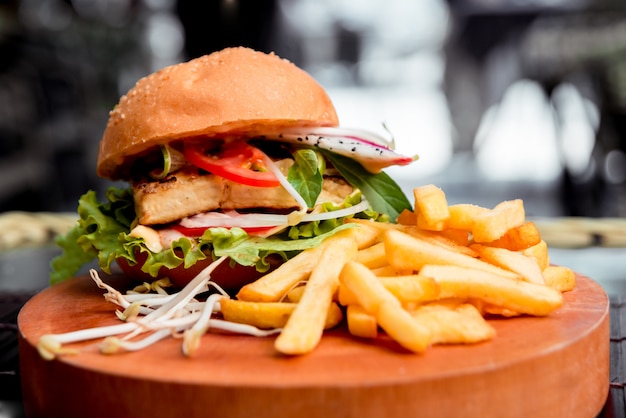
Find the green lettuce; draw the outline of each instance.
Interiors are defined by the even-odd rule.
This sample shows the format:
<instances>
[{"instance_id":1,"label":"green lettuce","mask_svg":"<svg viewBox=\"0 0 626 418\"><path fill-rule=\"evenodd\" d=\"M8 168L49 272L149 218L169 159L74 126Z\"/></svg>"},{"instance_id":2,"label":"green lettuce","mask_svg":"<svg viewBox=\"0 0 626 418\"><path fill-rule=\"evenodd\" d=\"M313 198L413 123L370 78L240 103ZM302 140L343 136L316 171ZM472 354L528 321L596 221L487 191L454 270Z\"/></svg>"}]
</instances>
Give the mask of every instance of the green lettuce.
<instances>
[{"instance_id":1,"label":"green lettuce","mask_svg":"<svg viewBox=\"0 0 626 418\"><path fill-rule=\"evenodd\" d=\"M131 237L129 233L135 216L130 190L120 190L113 187L107 191L107 201L103 203L98 202L94 191L89 191L80 198L78 207L79 219L76 225L66 234L57 238L56 243L63 249L63 253L51 261L50 283L54 284L74 276L83 265L96 260L103 271L110 273L113 263L119 258L124 259L131 265L137 264L139 256L145 256L146 260L142 264L142 271L156 277L162 267L172 269L182 265L187 268L208 257L215 259L222 256L228 256L232 262L247 266L256 266L257 271L264 272L269 268L268 255L278 255L286 260L306 249L316 247L326 238L344 229L355 226L336 219L334 224L320 227L313 233L296 233L293 239L288 232L266 238L250 236L241 228L209 228L198 240L182 237L173 242L172 247L156 253L149 250L143 238ZM320 224L326 221L306 223L298 227L314 230L313 224Z\"/></svg>"}]
</instances>

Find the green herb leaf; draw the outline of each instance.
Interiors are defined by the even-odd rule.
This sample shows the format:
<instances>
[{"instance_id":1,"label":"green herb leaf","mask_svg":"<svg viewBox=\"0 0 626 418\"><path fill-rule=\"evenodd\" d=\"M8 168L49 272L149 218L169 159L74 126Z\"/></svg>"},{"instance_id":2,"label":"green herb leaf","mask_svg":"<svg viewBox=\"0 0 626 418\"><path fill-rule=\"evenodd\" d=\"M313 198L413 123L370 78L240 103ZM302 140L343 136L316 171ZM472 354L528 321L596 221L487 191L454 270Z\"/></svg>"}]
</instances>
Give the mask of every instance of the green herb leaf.
<instances>
[{"instance_id":1,"label":"green herb leaf","mask_svg":"<svg viewBox=\"0 0 626 418\"><path fill-rule=\"evenodd\" d=\"M322 190L323 180L322 172L320 170L320 159L314 149L300 149L293 152L294 164L290 167L287 178L289 182L305 201L308 207L312 208Z\"/></svg>"},{"instance_id":2,"label":"green herb leaf","mask_svg":"<svg viewBox=\"0 0 626 418\"><path fill-rule=\"evenodd\" d=\"M73 276L84 265L96 258L105 272L109 272L110 266L118 255L118 251L120 246L119 239L121 233L128 231L130 224L135 217L132 197L130 191L112 188L107 191L107 203L101 204L97 199L94 191L87 192L79 200L78 211L79 219L76 225L66 234L57 238L56 243L65 251L50 262L52 269L50 280L53 284Z\"/></svg>"},{"instance_id":3,"label":"green herb leaf","mask_svg":"<svg viewBox=\"0 0 626 418\"><path fill-rule=\"evenodd\" d=\"M390 220L394 221L400 213L405 209L411 209L411 204L399 185L384 172L373 174L364 169L363 166L356 161L340 155L321 150L326 157L347 181L353 186L359 189L367 199L374 210L379 213L389 215Z\"/></svg>"}]
</instances>

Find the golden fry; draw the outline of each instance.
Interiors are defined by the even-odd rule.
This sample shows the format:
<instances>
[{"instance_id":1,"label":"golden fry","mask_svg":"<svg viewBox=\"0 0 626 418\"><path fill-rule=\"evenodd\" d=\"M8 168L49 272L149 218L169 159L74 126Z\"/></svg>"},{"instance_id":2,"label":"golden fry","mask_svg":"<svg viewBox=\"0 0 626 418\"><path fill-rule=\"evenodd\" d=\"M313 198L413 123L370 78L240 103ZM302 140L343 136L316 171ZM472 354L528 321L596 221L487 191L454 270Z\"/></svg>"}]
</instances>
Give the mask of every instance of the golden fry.
<instances>
[{"instance_id":1,"label":"golden fry","mask_svg":"<svg viewBox=\"0 0 626 418\"><path fill-rule=\"evenodd\" d=\"M479 206L471 204L458 204L449 206L449 217L446 222L447 229L453 229L471 231L474 224L474 219L478 216L489 212L489 209Z\"/></svg>"},{"instance_id":2,"label":"golden fry","mask_svg":"<svg viewBox=\"0 0 626 418\"><path fill-rule=\"evenodd\" d=\"M417 218L416 213L407 209L404 209L399 215L396 220L396 223L402 225L417 225Z\"/></svg>"},{"instance_id":3,"label":"golden fry","mask_svg":"<svg viewBox=\"0 0 626 418\"><path fill-rule=\"evenodd\" d=\"M275 342L274 346L278 352L292 355L308 353L314 349L321 339L328 310L339 285L339 275L345 263L355 257L357 252L357 245L353 235L348 233L350 229L339 233L325 241L330 244L325 245L321 258L322 262L318 262L311 274L301 298Z\"/></svg>"},{"instance_id":4,"label":"golden fry","mask_svg":"<svg viewBox=\"0 0 626 418\"><path fill-rule=\"evenodd\" d=\"M377 230L379 235L386 231L390 229L399 230L405 230L407 227L415 225L406 225L394 223L380 222L375 221L356 218L351 218L346 221L349 223L354 223L354 224L367 226L373 228ZM360 245L358 249L363 249Z\"/></svg>"},{"instance_id":5,"label":"golden fry","mask_svg":"<svg viewBox=\"0 0 626 418\"><path fill-rule=\"evenodd\" d=\"M473 236L474 241L479 243L486 242L490 242L500 238L510 229L522 225L525 221L525 211L522 199L516 199L502 202L495 206L494 209L478 215L473 218L473 223L471 231Z\"/></svg>"},{"instance_id":6,"label":"golden fry","mask_svg":"<svg viewBox=\"0 0 626 418\"><path fill-rule=\"evenodd\" d=\"M411 228L407 228L404 232L410 235L420 239L449 249L473 257L477 257L477 253L467 246L468 240L466 233L465 240L466 244L461 243L451 235L446 234L442 231L438 232L429 231L417 228L416 226ZM461 240L463 238L457 238Z\"/></svg>"},{"instance_id":7,"label":"golden fry","mask_svg":"<svg viewBox=\"0 0 626 418\"><path fill-rule=\"evenodd\" d=\"M543 239L537 244L532 246L522 251L523 254L534 258L539 266L542 270L549 266L550 262L548 248L547 244Z\"/></svg>"},{"instance_id":8,"label":"golden fry","mask_svg":"<svg viewBox=\"0 0 626 418\"><path fill-rule=\"evenodd\" d=\"M378 281L393 295L403 304L414 302L419 302L432 301L437 299L439 295L439 285L434 279L422 275L416 274L417 275L377 277ZM358 304L358 297L345 286L340 285L338 292L338 300L340 304L345 306L354 304Z\"/></svg>"},{"instance_id":9,"label":"golden fry","mask_svg":"<svg viewBox=\"0 0 626 418\"><path fill-rule=\"evenodd\" d=\"M296 303L278 302L256 302L242 301L231 299L222 299L220 302L220 308L225 320L233 322L249 324L262 329L272 329L284 327L286 323L296 306ZM343 320L343 314L337 303L332 303L329 307L324 328L329 329L338 325Z\"/></svg>"},{"instance_id":10,"label":"golden fry","mask_svg":"<svg viewBox=\"0 0 626 418\"><path fill-rule=\"evenodd\" d=\"M377 268L371 269L373 273L377 276L400 276L409 275L413 274L413 270L409 269L399 269L393 266L389 265L385 265Z\"/></svg>"},{"instance_id":11,"label":"golden fry","mask_svg":"<svg viewBox=\"0 0 626 418\"><path fill-rule=\"evenodd\" d=\"M563 304L562 292L575 288L576 278L573 270L550 265L548 247L534 223L526 220L523 202L519 199L501 202L492 209L470 204L449 205L442 190L433 185L414 188L415 209L402 211L394 224L353 218L346 221L357 225L324 241L320 247L303 252L264 277L242 288L238 295L242 301L224 300L223 313L227 320L246 323L262 328L283 328L274 345L278 352L291 355L308 353L318 344L324 330L345 319L350 335L362 338L376 338L380 328L402 346L420 354L432 344L469 344L494 338L495 330L484 318L485 314L512 317L523 315L546 316Z\"/></svg>"},{"instance_id":12,"label":"golden fry","mask_svg":"<svg viewBox=\"0 0 626 418\"><path fill-rule=\"evenodd\" d=\"M412 351L420 353L426 350L431 343L432 333L426 326L414 320L395 297L383 286L375 275L366 267L351 260L344 267L340 276L341 285L346 287L357 297L359 304L366 312L375 317L378 324L387 334L402 346Z\"/></svg>"},{"instance_id":13,"label":"golden fry","mask_svg":"<svg viewBox=\"0 0 626 418\"><path fill-rule=\"evenodd\" d=\"M387 290L391 293L402 303L431 301L437 299L440 291L438 283L429 277L418 274L413 275L390 277L378 277L379 280Z\"/></svg>"},{"instance_id":14,"label":"golden fry","mask_svg":"<svg viewBox=\"0 0 626 418\"><path fill-rule=\"evenodd\" d=\"M295 303L299 302L305 289L305 285L301 285L293 288L288 291L286 295L286 301L290 302Z\"/></svg>"},{"instance_id":15,"label":"golden fry","mask_svg":"<svg viewBox=\"0 0 626 418\"><path fill-rule=\"evenodd\" d=\"M362 223L358 223L359 227L351 229L345 232L352 236L356 242L358 250L361 250L369 247L373 245L379 241L380 235L380 229L375 225L381 222L367 221Z\"/></svg>"},{"instance_id":16,"label":"golden fry","mask_svg":"<svg viewBox=\"0 0 626 418\"><path fill-rule=\"evenodd\" d=\"M504 248L513 251L521 251L540 243L541 239L541 235L534 222L528 221L516 227L514 227L505 232L503 236L494 241L483 243L484 245L488 245L494 247Z\"/></svg>"},{"instance_id":17,"label":"golden fry","mask_svg":"<svg viewBox=\"0 0 626 418\"><path fill-rule=\"evenodd\" d=\"M442 230L445 226L445 222L450 216L446 197L443 191L434 185L430 184L415 188L414 187L415 209L415 213L417 216L417 226L429 230Z\"/></svg>"},{"instance_id":18,"label":"golden fry","mask_svg":"<svg viewBox=\"0 0 626 418\"><path fill-rule=\"evenodd\" d=\"M498 306L513 311L538 316L545 316L562 306L563 300L561 292L547 286L528 282L518 279L512 279L484 271L449 265L426 265L419 273L433 278L440 284L441 298L458 297L470 299L475 298L492 305Z\"/></svg>"},{"instance_id":19,"label":"golden fry","mask_svg":"<svg viewBox=\"0 0 626 418\"><path fill-rule=\"evenodd\" d=\"M333 245L333 239L339 235L348 236L355 240L359 248L366 248L378 240L379 230L365 223L358 227L347 229L327 239L318 247L306 250L281 265L275 270L265 275L257 280L242 287L237 295L237 299L251 301L274 302L282 300L287 292L300 282L307 280L313 269L318 263L325 248Z\"/></svg>"},{"instance_id":20,"label":"golden fry","mask_svg":"<svg viewBox=\"0 0 626 418\"><path fill-rule=\"evenodd\" d=\"M384 235L385 248L391 265L397 268L418 271L424 266L428 264L451 265L461 266L485 271L511 278L516 278L518 275L473 257L455 251L417 238L399 231L389 230Z\"/></svg>"},{"instance_id":21,"label":"golden fry","mask_svg":"<svg viewBox=\"0 0 626 418\"><path fill-rule=\"evenodd\" d=\"M546 285L562 292L570 291L574 289L576 284L576 277L574 271L567 267L551 265L546 267L542 272Z\"/></svg>"},{"instance_id":22,"label":"golden fry","mask_svg":"<svg viewBox=\"0 0 626 418\"><path fill-rule=\"evenodd\" d=\"M540 284L545 284L541 269L534 258L525 255L519 252L511 251L506 249L475 244L470 247L476 251L481 259L499 267L503 268L518 274L527 281Z\"/></svg>"},{"instance_id":23,"label":"golden fry","mask_svg":"<svg viewBox=\"0 0 626 418\"><path fill-rule=\"evenodd\" d=\"M475 343L488 340L494 337L495 333L495 329L486 321L478 310L472 305L467 303L458 305L442 304L434 302L419 307L410 313L416 320L430 328L433 335L433 344L442 344Z\"/></svg>"},{"instance_id":24,"label":"golden fry","mask_svg":"<svg viewBox=\"0 0 626 418\"><path fill-rule=\"evenodd\" d=\"M361 338L376 338L378 334L378 325L374 316L369 314L359 305L349 305L346 309L346 317L348 329L350 334Z\"/></svg>"},{"instance_id":25,"label":"golden fry","mask_svg":"<svg viewBox=\"0 0 626 418\"><path fill-rule=\"evenodd\" d=\"M358 251L356 258L356 262L357 261L365 265L371 269L376 268L383 267L389 264L386 256L385 251L384 243L380 242L369 247Z\"/></svg>"},{"instance_id":26,"label":"golden fry","mask_svg":"<svg viewBox=\"0 0 626 418\"><path fill-rule=\"evenodd\" d=\"M315 266L316 266L324 248L322 243L322 246L306 250L297 255L293 258L282 264L276 269L251 283L247 284L240 289L237 295L237 299L248 301L271 302L277 302L281 300L287 292L299 282L306 280Z\"/></svg>"}]
</instances>

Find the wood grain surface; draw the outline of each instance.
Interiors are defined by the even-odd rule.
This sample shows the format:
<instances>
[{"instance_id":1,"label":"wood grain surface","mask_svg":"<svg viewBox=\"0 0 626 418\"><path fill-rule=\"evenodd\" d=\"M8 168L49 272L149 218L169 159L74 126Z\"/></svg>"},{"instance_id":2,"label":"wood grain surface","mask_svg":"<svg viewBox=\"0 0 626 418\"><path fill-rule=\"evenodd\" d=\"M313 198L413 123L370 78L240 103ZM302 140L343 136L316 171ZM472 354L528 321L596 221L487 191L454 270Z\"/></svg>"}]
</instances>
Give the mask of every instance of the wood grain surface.
<instances>
[{"instance_id":1,"label":"wood grain surface","mask_svg":"<svg viewBox=\"0 0 626 418\"><path fill-rule=\"evenodd\" d=\"M20 362L25 413L30 417L241 417L263 418L268 417L475 417L594 417L603 407L609 388L609 301L603 289L591 279L578 275L576 289L564 295L564 306L549 316L542 318L489 319L498 333L492 341L474 345L433 346L421 355L409 353L383 335L373 342L350 337L342 327L326 333L317 349L307 356L288 357L277 354L273 348L273 337L262 338L211 333L204 336L198 353L192 359L182 356L180 339L168 339L139 352L103 356L97 350L97 341L69 345L80 349L80 354L46 361L39 356L35 347L40 335L116 323L115 306L104 301L101 290L85 275L46 289L32 298L23 308L18 318ZM119 289L125 287L127 278L112 275L107 281Z\"/></svg>"}]
</instances>

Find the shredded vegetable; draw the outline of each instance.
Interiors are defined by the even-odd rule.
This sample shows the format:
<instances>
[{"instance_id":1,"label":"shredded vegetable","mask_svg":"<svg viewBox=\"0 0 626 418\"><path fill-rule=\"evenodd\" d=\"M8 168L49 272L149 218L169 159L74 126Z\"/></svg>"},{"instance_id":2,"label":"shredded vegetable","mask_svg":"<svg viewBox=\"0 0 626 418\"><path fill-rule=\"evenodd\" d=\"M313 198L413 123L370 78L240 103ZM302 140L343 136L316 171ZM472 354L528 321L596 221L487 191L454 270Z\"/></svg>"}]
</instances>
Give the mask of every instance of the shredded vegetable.
<instances>
[{"instance_id":1,"label":"shredded vegetable","mask_svg":"<svg viewBox=\"0 0 626 418\"><path fill-rule=\"evenodd\" d=\"M37 349L44 360L51 360L60 355L78 354L77 350L66 348L62 345L88 340L103 339L98 347L103 354L112 354L122 351L134 351L141 350L165 338L182 334L183 338L182 352L187 356L193 355L200 346L201 338L211 328L234 333L246 334L254 336L267 336L280 332L280 329L263 330L249 325L231 322L212 317L213 314L220 311L219 300L230 297L209 279L212 271L228 257L222 257L203 270L186 286L180 291L171 295L161 293L123 294L102 281L96 270L90 270L90 275L98 287L106 291L104 296L106 300L119 306L124 312L117 311L116 316L123 322L119 324L79 330L61 334L46 334L40 338ZM208 290L209 287L214 287L219 291L211 295L203 302L197 301L196 296Z\"/></svg>"}]
</instances>

